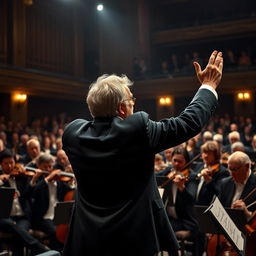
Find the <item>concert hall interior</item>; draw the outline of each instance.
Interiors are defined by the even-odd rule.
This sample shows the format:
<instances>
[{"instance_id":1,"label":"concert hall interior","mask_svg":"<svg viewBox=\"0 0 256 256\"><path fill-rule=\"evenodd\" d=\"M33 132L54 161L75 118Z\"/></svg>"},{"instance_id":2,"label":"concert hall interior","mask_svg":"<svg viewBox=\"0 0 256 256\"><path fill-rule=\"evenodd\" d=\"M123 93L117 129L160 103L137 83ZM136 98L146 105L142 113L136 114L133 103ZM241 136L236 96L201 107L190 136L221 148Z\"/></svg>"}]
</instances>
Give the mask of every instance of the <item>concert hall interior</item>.
<instances>
[{"instance_id":1,"label":"concert hall interior","mask_svg":"<svg viewBox=\"0 0 256 256\"><path fill-rule=\"evenodd\" d=\"M76 188L76 178L68 158L62 147L62 135L67 124L78 118L92 120L91 115L86 103L87 94L91 84L104 74L127 75L134 83L131 88L135 111L146 111L153 121L180 115L187 106L200 86L193 64L196 60L204 69L213 50L222 51L224 63L222 79L217 89L218 105L214 114L198 135L175 147L159 152L155 155L154 171L159 190L164 189L162 197L167 214L181 248L178 255L196 256L209 255L239 255L233 243L223 230L219 236L211 232L202 232L202 209L195 205L209 207L215 195L219 197L224 207L240 210L230 212L234 222L245 220L244 226L240 228L246 240L245 256L256 255L255 239L256 189L256 101L256 0L234 0L230 1L216 0L103 0L99 2L94 0L0 0L0 215L0 255L26 256L41 255L61 255L68 230L68 215L73 205ZM45 199L45 193L49 193L45 184L59 183L54 202ZM13 201L7 213L1 210L9 197ZM58 203L66 201L70 203L63 205ZM157 255L169 255L166 251ZM61 209L55 212L57 204Z\"/></svg>"}]
</instances>

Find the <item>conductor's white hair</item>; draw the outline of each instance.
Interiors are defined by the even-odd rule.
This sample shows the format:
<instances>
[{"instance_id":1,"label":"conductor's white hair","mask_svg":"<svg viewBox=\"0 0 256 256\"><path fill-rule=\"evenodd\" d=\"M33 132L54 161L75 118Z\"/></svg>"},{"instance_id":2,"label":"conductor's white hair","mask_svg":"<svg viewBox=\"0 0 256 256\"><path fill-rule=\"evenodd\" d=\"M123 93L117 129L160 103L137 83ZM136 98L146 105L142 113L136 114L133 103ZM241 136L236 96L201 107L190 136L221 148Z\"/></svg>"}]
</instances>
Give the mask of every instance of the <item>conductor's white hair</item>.
<instances>
[{"instance_id":1,"label":"conductor's white hair","mask_svg":"<svg viewBox=\"0 0 256 256\"><path fill-rule=\"evenodd\" d=\"M91 84L89 90L87 97L87 102L90 112L93 117L109 117L117 115L117 111L118 105L123 100L127 99L127 92L129 87L133 84L126 75L118 76L114 74L110 75L104 74L97 79L97 81Z\"/></svg>"}]
</instances>

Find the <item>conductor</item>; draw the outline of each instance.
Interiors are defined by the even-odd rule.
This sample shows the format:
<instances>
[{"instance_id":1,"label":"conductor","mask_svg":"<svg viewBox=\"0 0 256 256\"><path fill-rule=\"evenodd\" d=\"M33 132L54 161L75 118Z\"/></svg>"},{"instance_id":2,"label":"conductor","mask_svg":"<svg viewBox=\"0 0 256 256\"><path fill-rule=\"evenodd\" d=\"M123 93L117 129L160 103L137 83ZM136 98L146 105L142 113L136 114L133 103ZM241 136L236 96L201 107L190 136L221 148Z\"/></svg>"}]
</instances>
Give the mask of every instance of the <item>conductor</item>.
<instances>
[{"instance_id":1,"label":"conductor","mask_svg":"<svg viewBox=\"0 0 256 256\"><path fill-rule=\"evenodd\" d=\"M89 121L81 119L74 120L65 129L63 136L63 148L68 156L77 180L77 193L68 236L64 250L64 256L76 255L105 256L131 256L152 256L160 251L168 251L170 255L177 255L178 245L158 191L154 173L154 157L156 153L179 144L198 134L214 112L217 104L217 94L215 90L220 82L222 76L223 60L221 52L213 51L204 70L195 61L194 66L201 86L188 106L178 117L171 117L157 122L150 120L148 114L144 112L133 113L135 99L129 88L133 83L126 76L106 75L100 76L95 83L91 84L87 97L87 103L93 119Z\"/></svg>"}]
</instances>

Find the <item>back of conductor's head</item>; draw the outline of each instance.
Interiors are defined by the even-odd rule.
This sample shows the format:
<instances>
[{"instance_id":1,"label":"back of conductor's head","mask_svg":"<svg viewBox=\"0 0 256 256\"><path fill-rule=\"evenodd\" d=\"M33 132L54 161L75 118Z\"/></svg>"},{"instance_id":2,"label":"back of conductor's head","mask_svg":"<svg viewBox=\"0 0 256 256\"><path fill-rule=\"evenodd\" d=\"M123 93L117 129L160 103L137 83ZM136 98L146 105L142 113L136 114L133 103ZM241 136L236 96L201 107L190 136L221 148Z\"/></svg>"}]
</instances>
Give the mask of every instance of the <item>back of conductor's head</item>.
<instances>
[{"instance_id":1,"label":"back of conductor's head","mask_svg":"<svg viewBox=\"0 0 256 256\"><path fill-rule=\"evenodd\" d=\"M112 117L118 115L118 109L120 102L126 100L128 95L130 91L129 88L133 83L129 80L127 76L123 75L122 76L118 76L114 74L110 75L104 74L98 78L95 82L90 85L89 91L87 97L87 102L90 112L93 117Z\"/></svg>"}]
</instances>

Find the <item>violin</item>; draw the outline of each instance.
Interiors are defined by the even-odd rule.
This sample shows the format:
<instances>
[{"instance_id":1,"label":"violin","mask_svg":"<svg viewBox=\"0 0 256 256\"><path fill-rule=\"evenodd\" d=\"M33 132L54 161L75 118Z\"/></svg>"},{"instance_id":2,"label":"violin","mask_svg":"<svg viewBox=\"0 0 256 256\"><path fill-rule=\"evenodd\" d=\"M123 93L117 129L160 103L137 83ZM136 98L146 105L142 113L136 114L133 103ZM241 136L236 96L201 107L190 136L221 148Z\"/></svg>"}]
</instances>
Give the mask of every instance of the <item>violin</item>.
<instances>
[{"instance_id":1,"label":"violin","mask_svg":"<svg viewBox=\"0 0 256 256\"><path fill-rule=\"evenodd\" d=\"M12 176L23 175L31 177L35 175L36 174L36 170L40 170L42 174L47 176L48 174L49 176L50 172L46 171L36 168L25 166L23 164L17 163L14 168L14 169L11 174ZM56 176L55 180L59 180L63 181L68 182L74 178L75 177L73 173L69 173L62 171L57 175Z\"/></svg>"},{"instance_id":2,"label":"violin","mask_svg":"<svg viewBox=\"0 0 256 256\"><path fill-rule=\"evenodd\" d=\"M172 175L167 176L168 178L168 180L167 180L160 185L160 188L162 188L173 180L176 176L176 175L180 175L185 177L183 178L187 180L186 181L190 180L188 178L189 174L189 170L188 166L201 156L201 153L200 153L197 155L183 166L180 170L176 171L173 172Z\"/></svg>"},{"instance_id":3,"label":"violin","mask_svg":"<svg viewBox=\"0 0 256 256\"><path fill-rule=\"evenodd\" d=\"M217 163L207 166L208 172L209 170L209 175L212 177L218 170L219 172L220 167L220 163ZM205 173L201 171L201 172L197 174L197 179L200 179L204 174ZM205 169L204 167L203 171Z\"/></svg>"}]
</instances>

